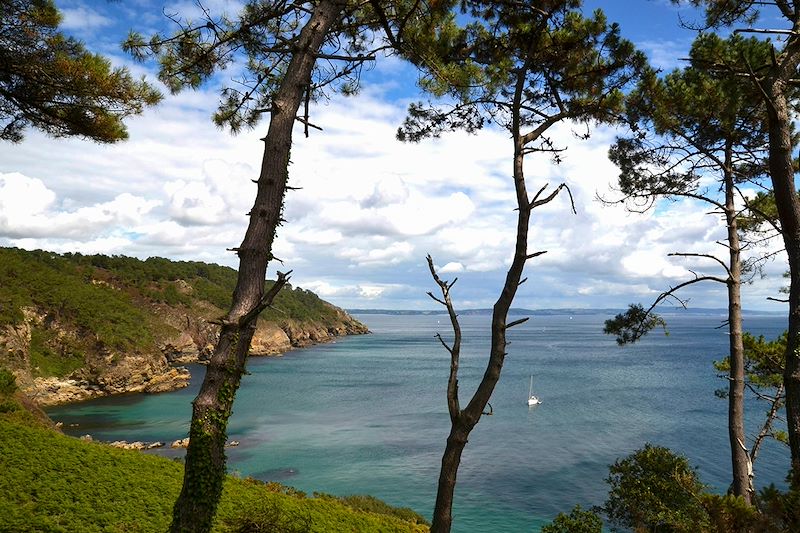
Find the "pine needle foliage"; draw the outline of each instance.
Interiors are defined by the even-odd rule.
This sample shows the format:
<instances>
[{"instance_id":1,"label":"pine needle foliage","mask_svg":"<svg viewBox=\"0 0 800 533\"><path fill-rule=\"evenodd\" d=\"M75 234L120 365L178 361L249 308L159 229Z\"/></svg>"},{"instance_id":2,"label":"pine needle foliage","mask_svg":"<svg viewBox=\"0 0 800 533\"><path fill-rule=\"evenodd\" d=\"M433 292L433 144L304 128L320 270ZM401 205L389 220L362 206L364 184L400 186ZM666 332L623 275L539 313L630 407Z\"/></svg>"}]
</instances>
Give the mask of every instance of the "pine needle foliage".
<instances>
[{"instance_id":1,"label":"pine needle foliage","mask_svg":"<svg viewBox=\"0 0 800 533\"><path fill-rule=\"evenodd\" d=\"M300 31L310 18L315 6L314 2L247 0L235 16L215 12L203 6L203 16L196 20L172 17L175 29L172 34L155 33L148 37L136 32L131 32L122 47L137 60L155 59L159 66L159 79L174 93L187 89L197 89L220 72L229 69L239 72L233 79L221 84L219 106L212 118L215 124L235 134L254 128L260 120L274 111L274 98L297 48ZM360 91L362 71L367 68L384 52L400 43L386 43L377 33L386 28L405 27L421 3L411 0L397 0L390 2L353 2L327 35L312 72L310 85L304 89L306 101L303 120L308 124L308 104L326 98L332 93L351 95Z\"/></svg>"},{"instance_id":2,"label":"pine needle foliage","mask_svg":"<svg viewBox=\"0 0 800 533\"><path fill-rule=\"evenodd\" d=\"M0 139L13 142L22 141L24 129L30 126L37 128L54 137L77 136L103 143L110 143L126 139L128 135L122 119L142 113L143 109L160 101L162 95L143 80L134 79L126 68L113 68L107 58L88 52L83 43L62 33L58 28L61 18L52 0L5 0L0 3Z\"/></svg>"}]
</instances>

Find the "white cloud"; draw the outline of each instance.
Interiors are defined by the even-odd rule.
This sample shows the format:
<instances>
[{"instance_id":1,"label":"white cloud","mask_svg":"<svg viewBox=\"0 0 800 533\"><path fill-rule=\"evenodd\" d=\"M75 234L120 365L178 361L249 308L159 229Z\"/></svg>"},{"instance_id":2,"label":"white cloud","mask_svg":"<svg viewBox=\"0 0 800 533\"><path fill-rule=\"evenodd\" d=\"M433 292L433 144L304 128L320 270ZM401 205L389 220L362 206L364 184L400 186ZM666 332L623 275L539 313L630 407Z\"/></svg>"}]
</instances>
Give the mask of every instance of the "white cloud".
<instances>
[{"instance_id":1,"label":"white cloud","mask_svg":"<svg viewBox=\"0 0 800 533\"><path fill-rule=\"evenodd\" d=\"M438 272L442 274L453 273L457 273L465 270L465 266L458 262L449 262L442 267L438 269Z\"/></svg>"},{"instance_id":2,"label":"white cloud","mask_svg":"<svg viewBox=\"0 0 800 533\"><path fill-rule=\"evenodd\" d=\"M69 7L61 8L62 20L60 26L64 30L81 32L88 31L95 31L112 25L115 22L110 18L87 6L81 4L74 7Z\"/></svg>"},{"instance_id":3,"label":"white cloud","mask_svg":"<svg viewBox=\"0 0 800 533\"><path fill-rule=\"evenodd\" d=\"M134 226L143 220L143 217L160 203L155 200L149 200L126 193L122 193L109 201L81 207L75 210L64 210L59 208L56 201L56 194L45 186L41 179L28 177L18 173L0 174L0 235L15 238L25 238L30 236L56 238L84 238L117 230L121 226Z\"/></svg>"},{"instance_id":4,"label":"white cloud","mask_svg":"<svg viewBox=\"0 0 800 533\"><path fill-rule=\"evenodd\" d=\"M357 101L335 97L327 106L313 108L314 121L325 128L308 139L295 135L289 184L303 189L288 192L284 214L288 222L279 229L273 252L286 263L270 267L294 271L293 282L345 306L397 308L434 305L424 295L432 286L424 255L430 252L443 274L456 274L461 278L453 293L460 306L489 307L496 297L514 249L517 214L511 177L511 144L505 132L490 129L473 136L459 133L411 146L394 141L394 132L405 111L375 90L365 92ZM160 106L129 122L131 140L119 145L104 146L78 140L53 140L33 131L21 145L0 145L0 244L65 251L81 251L205 260L235 266L237 256L225 250L241 243L255 195L263 144L258 140L267 125L234 138L216 129L208 120L218 95L209 90L170 97ZM530 261L515 305L525 307L595 306L612 307L650 298L686 276L689 269L713 273L713 262L667 257L675 251L725 254L714 241L724 236L724 226L703 207L688 202L668 203L644 214L631 214L618 205L606 206L595 200L597 193L607 194L619 173L606 156L615 131L600 128L587 143L575 139L568 124L553 130L554 143L568 146L563 165L555 166L546 158L529 157L525 166L529 192L549 183L548 192L563 181L569 184L578 214L574 215L565 190L552 202L533 211L528 250L549 252ZM766 307L764 298L778 290L783 257L767 267L770 277L745 288L746 306ZM695 305L725 306L714 289L697 288Z\"/></svg>"},{"instance_id":5,"label":"white cloud","mask_svg":"<svg viewBox=\"0 0 800 533\"><path fill-rule=\"evenodd\" d=\"M23 221L40 215L55 202L55 193L47 188L39 178L30 178L18 172L5 174L0 174L0 224L7 226L13 221Z\"/></svg>"}]
</instances>

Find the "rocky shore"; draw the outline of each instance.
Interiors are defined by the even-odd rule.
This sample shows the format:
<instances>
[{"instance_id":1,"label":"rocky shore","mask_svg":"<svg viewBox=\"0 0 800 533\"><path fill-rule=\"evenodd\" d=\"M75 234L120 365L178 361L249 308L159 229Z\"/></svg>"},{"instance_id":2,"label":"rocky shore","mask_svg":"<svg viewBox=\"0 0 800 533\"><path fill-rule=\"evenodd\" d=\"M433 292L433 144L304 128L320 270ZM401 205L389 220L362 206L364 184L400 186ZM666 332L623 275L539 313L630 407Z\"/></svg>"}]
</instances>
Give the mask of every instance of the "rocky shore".
<instances>
[{"instance_id":1,"label":"rocky shore","mask_svg":"<svg viewBox=\"0 0 800 533\"><path fill-rule=\"evenodd\" d=\"M154 442L150 442L136 441L130 442L123 440L108 442L97 441L112 447L131 450L150 450L168 447L174 449L184 449L188 448L189 442L189 437L181 439L175 440L167 447L167 443L158 441ZM239 446L240 442L235 440L225 442L225 447L235 447ZM87 435L80 436L80 440L87 442L95 442L91 435ZM56 428L60 428L60 424L56 424Z\"/></svg>"}]
</instances>

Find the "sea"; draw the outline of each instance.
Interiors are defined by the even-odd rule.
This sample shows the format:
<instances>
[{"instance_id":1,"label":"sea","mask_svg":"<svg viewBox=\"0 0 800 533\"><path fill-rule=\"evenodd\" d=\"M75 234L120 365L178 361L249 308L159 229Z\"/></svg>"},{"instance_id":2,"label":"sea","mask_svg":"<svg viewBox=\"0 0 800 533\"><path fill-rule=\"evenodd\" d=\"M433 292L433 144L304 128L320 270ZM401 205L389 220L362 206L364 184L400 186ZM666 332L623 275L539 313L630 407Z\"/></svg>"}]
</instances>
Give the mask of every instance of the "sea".
<instances>
[{"instance_id":1,"label":"sea","mask_svg":"<svg viewBox=\"0 0 800 533\"><path fill-rule=\"evenodd\" d=\"M715 396L715 390L728 387L711 365L726 355L728 339L722 316L667 316L667 334L657 329L636 345L621 347L601 330L607 316L599 315L536 316L509 331L508 355L491 402L492 415L483 417L470 436L458 473L453 526L454 533L535 532L561 512L569 512L577 503L586 508L605 502L609 464L649 443L664 446L686 456L710 491L724 492L730 483L730 455L726 425L727 402ZM446 396L449 356L435 336L439 332L446 341L453 336L446 315L385 315L357 315L373 333L339 338L336 342L288 352L280 357L250 358L227 431L241 445L228 449L228 469L233 475L278 481L308 493L371 494L395 506L409 507L430 518L442 454L449 429ZM154 395L129 395L52 408L47 413L73 435L90 434L95 440L172 441L187 436L192 402L203 378L204 366L192 365L192 385L179 391ZM490 339L489 316L461 317L464 336L458 386L465 406L486 368ZM789 465L787 446L767 440L755 464L756 486L773 483L784 488ZM786 328L785 316L746 316L744 330L772 339ZM755 435L769 406L750 397L747 406L747 433ZM526 402L532 374L534 392L542 403L530 408ZM184 452L163 448L155 452L174 457Z\"/></svg>"}]
</instances>

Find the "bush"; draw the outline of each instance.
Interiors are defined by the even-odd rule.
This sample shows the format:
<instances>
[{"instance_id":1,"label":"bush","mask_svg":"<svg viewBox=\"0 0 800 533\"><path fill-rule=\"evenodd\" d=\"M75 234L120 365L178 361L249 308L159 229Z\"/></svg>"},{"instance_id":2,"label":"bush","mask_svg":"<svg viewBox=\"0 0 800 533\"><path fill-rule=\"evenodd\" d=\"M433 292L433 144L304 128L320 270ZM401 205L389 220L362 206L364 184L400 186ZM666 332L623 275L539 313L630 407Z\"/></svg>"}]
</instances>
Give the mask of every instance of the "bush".
<instances>
[{"instance_id":1,"label":"bush","mask_svg":"<svg viewBox=\"0 0 800 533\"><path fill-rule=\"evenodd\" d=\"M355 510L397 517L404 521L420 524L429 525L426 519L411 509L404 507L400 508L392 506L377 498L367 495L349 495L351 496L333 497L347 506Z\"/></svg>"},{"instance_id":2,"label":"bush","mask_svg":"<svg viewBox=\"0 0 800 533\"><path fill-rule=\"evenodd\" d=\"M602 509L612 525L637 531L655 531L679 533L695 533L709 529L709 517L701 502L704 488L686 458L677 455L666 448L647 444L644 448L617 462L609 468L610 474L606 481L610 484L609 496Z\"/></svg>"},{"instance_id":3,"label":"bush","mask_svg":"<svg viewBox=\"0 0 800 533\"><path fill-rule=\"evenodd\" d=\"M16 378L12 372L4 368L0 368L0 395L10 395L14 393L17 389Z\"/></svg>"},{"instance_id":4,"label":"bush","mask_svg":"<svg viewBox=\"0 0 800 533\"><path fill-rule=\"evenodd\" d=\"M542 527L541 533L602 533L602 519L594 511L584 511L580 505L576 505L568 516L563 513L559 513L553 522Z\"/></svg>"},{"instance_id":5,"label":"bush","mask_svg":"<svg viewBox=\"0 0 800 533\"><path fill-rule=\"evenodd\" d=\"M747 504L743 498L732 495L705 494L702 498L702 502L710 517L711 531L718 533L743 532L757 531L763 533L781 531L770 528L767 520L758 511L755 507Z\"/></svg>"},{"instance_id":6,"label":"bush","mask_svg":"<svg viewBox=\"0 0 800 533\"><path fill-rule=\"evenodd\" d=\"M0 532L15 532L147 533L167 530L172 514L172 507L181 489L183 465L169 459L94 443L85 443L52 431L0 416ZM292 489L228 477L212 533L421 533L428 528L388 516L354 510L333 499L296 497Z\"/></svg>"},{"instance_id":7,"label":"bush","mask_svg":"<svg viewBox=\"0 0 800 533\"><path fill-rule=\"evenodd\" d=\"M309 533L311 529L311 523L309 517L288 512L272 500L264 500L257 506L249 508L247 513L228 523L229 530L233 533Z\"/></svg>"}]
</instances>

